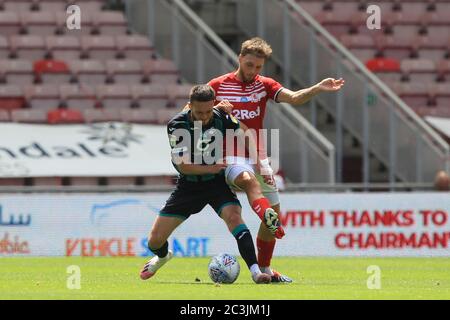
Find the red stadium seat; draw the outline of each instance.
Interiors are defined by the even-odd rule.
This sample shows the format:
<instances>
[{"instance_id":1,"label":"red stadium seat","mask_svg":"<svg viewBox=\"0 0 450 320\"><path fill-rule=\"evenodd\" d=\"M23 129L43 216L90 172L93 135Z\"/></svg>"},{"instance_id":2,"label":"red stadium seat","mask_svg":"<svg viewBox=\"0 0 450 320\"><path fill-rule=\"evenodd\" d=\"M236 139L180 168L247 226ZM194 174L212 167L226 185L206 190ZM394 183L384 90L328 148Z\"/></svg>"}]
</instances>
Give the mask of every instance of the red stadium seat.
<instances>
[{"instance_id":1,"label":"red stadium seat","mask_svg":"<svg viewBox=\"0 0 450 320\"><path fill-rule=\"evenodd\" d=\"M60 96L59 91L57 86L51 85L40 85L36 86L27 86L25 89L25 95L29 105L31 108L36 109L47 111L58 108L60 103Z\"/></svg>"},{"instance_id":2,"label":"red stadium seat","mask_svg":"<svg viewBox=\"0 0 450 320\"><path fill-rule=\"evenodd\" d=\"M440 106L447 107L450 111L450 83L446 82L447 83L439 83L433 84L432 88L431 89L431 93L433 96L437 105Z\"/></svg>"},{"instance_id":3,"label":"red stadium seat","mask_svg":"<svg viewBox=\"0 0 450 320\"><path fill-rule=\"evenodd\" d=\"M34 71L41 81L45 83L59 84L66 83L70 82L71 74L69 68L65 62L60 60L39 60L34 62Z\"/></svg>"},{"instance_id":4,"label":"red stadium seat","mask_svg":"<svg viewBox=\"0 0 450 320\"><path fill-rule=\"evenodd\" d=\"M82 112L87 123L103 122L118 121L122 121L121 113L120 109L87 109Z\"/></svg>"},{"instance_id":5,"label":"red stadium seat","mask_svg":"<svg viewBox=\"0 0 450 320\"><path fill-rule=\"evenodd\" d=\"M35 80L35 76L33 72L33 66L31 62L27 60L10 59L12 60L0 60L0 74L5 78L7 83L21 86L33 84L34 80Z\"/></svg>"},{"instance_id":6,"label":"red stadium seat","mask_svg":"<svg viewBox=\"0 0 450 320\"><path fill-rule=\"evenodd\" d=\"M45 110L33 109L21 109L17 110L12 110L11 113L11 120L14 122L35 123L47 123L47 113Z\"/></svg>"},{"instance_id":7,"label":"red stadium seat","mask_svg":"<svg viewBox=\"0 0 450 320\"><path fill-rule=\"evenodd\" d=\"M349 32L351 26L351 22L348 18L344 17L340 17L339 15L332 11L323 11L316 15L316 18L330 33L339 38L340 36Z\"/></svg>"},{"instance_id":8,"label":"red stadium seat","mask_svg":"<svg viewBox=\"0 0 450 320\"><path fill-rule=\"evenodd\" d=\"M444 79L449 77L450 73L450 60L442 60L438 62L438 73L440 78ZM446 79L448 80L450 79Z\"/></svg>"},{"instance_id":9,"label":"red stadium seat","mask_svg":"<svg viewBox=\"0 0 450 320\"><path fill-rule=\"evenodd\" d=\"M169 86L168 90L170 99L172 103L173 104L171 105L180 110L189 102L189 95L193 85L187 84L184 85L173 85Z\"/></svg>"},{"instance_id":10,"label":"red stadium seat","mask_svg":"<svg viewBox=\"0 0 450 320\"><path fill-rule=\"evenodd\" d=\"M134 60L108 60L106 63L106 68L109 76L113 77L116 84L140 83L143 77L143 74L141 65L138 61Z\"/></svg>"},{"instance_id":11,"label":"red stadium seat","mask_svg":"<svg viewBox=\"0 0 450 320\"><path fill-rule=\"evenodd\" d=\"M427 105L430 99L429 90L430 86L420 82L399 82L401 83L396 83L392 85L393 90L403 99L406 104L412 107L418 107Z\"/></svg>"},{"instance_id":12,"label":"red stadium seat","mask_svg":"<svg viewBox=\"0 0 450 320\"><path fill-rule=\"evenodd\" d=\"M450 36L450 20L448 15L448 11L444 12L435 11L433 12L427 12L424 16L422 20L422 24L425 28L428 34L439 34L443 37L448 39Z\"/></svg>"},{"instance_id":13,"label":"red stadium seat","mask_svg":"<svg viewBox=\"0 0 450 320\"><path fill-rule=\"evenodd\" d=\"M127 30L127 23L123 13L118 11L102 11L95 14L95 18L93 22L94 24L102 35L109 35L113 36L118 35L122 35L126 34Z\"/></svg>"},{"instance_id":14,"label":"red stadium seat","mask_svg":"<svg viewBox=\"0 0 450 320\"><path fill-rule=\"evenodd\" d=\"M24 179L22 178L0 178L0 186L23 186L24 184Z\"/></svg>"},{"instance_id":15,"label":"red stadium seat","mask_svg":"<svg viewBox=\"0 0 450 320\"><path fill-rule=\"evenodd\" d=\"M0 59L7 59L10 53L9 50L9 43L6 37L0 35Z\"/></svg>"},{"instance_id":16,"label":"red stadium seat","mask_svg":"<svg viewBox=\"0 0 450 320\"><path fill-rule=\"evenodd\" d=\"M329 9L328 11L339 17L340 20L345 20L350 21L355 12L358 12L358 7L359 3L356 1L339 1L332 0L334 1L327 0L329 1L321 1L324 3L323 5L325 9Z\"/></svg>"},{"instance_id":17,"label":"red stadium seat","mask_svg":"<svg viewBox=\"0 0 450 320\"><path fill-rule=\"evenodd\" d=\"M382 52L384 57L393 58L397 60L408 59L412 51L412 41L408 39L394 35L383 35L379 34L376 38L376 44L378 51Z\"/></svg>"},{"instance_id":18,"label":"red stadium seat","mask_svg":"<svg viewBox=\"0 0 450 320\"><path fill-rule=\"evenodd\" d=\"M153 46L150 41L146 36L140 35L124 35L120 36L117 36L116 39L117 48L120 53L128 59L132 59L140 61L152 58L153 50Z\"/></svg>"},{"instance_id":19,"label":"red stadium seat","mask_svg":"<svg viewBox=\"0 0 450 320\"><path fill-rule=\"evenodd\" d=\"M435 2L436 10L434 11L439 12L450 12L450 2L446 1L437 1Z\"/></svg>"},{"instance_id":20,"label":"red stadium seat","mask_svg":"<svg viewBox=\"0 0 450 320\"><path fill-rule=\"evenodd\" d=\"M3 6L5 11L21 12L26 11L30 11L33 3L34 2L36 2L32 0L3 0Z\"/></svg>"},{"instance_id":21,"label":"red stadium seat","mask_svg":"<svg viewBox=\"0 0 450 320\"><path fill-rule=\"evenodd\" d=\"M104 84L106 80L106 69L103 62L99 60L74 60L70 62L70 68L73 73L77 78L79 83L81 84L94 86Z\"/></svg>"},{"instance_id":22,"label":"red stadium seat","mask_svg":"<svg viewBox=\"0 0 450 320\"><path fill-rule=\"evenodd\" d=\"M426 83L435 81L437 77L437 69L435 61L424 59L406 59L401 61L401 69L404 75L408 76L409 80L412 82L421 82Z\"/></svg>"},{"instance_id":23,"label":"red stadium seat","mask_svg":"<svg viewBox=\"0 0 450 320\"><path fill-rule=\"evenodd\" d=\"M446 105L439 105L436 107L436 111L435 116L441 117L450 118L450 108L448 104Z\"/></svg>"},{"instance_id":24,"label":"red stadium seat","mask_svg":"<svg viewBox=\"0 0 450 320\"><path fill-rule=\"evenodd\" d=\"M11 51L20 59L25 59L33 61L44 58L47 51L44 39L40 36L36 35L15 35L10 38Z\"/></svg>"},{"instance_id":25,"label":"red stadium seat","mask_svg":"<svg viewBox=\"0 0 450 320\"><path fill-rule=\"evenodd\" d=\"M51 124L77 123L83 123L84 119L82 114L79 110L63 109L54 109L56 110L52 110L47 113L47 122Z\"/></svg>"},{"instance_id":26,"label":"red stadium seat","mask_svg":"<svg viewBox=\"0 0 450 320\"><path fill-rule=\"evenodd\" d=\"M102 35L100 36L85 36L81 37L81 46L84 54L88 55L90 59L96 59L100 60L115 59L116 55L116 46L115 41L113 36L108 36Z\"/></svg>"},{"instance_id":27,"label":"red stadium seat","mask_svg":"<svg viewBox=\"0 0 450 320\"><path fill-rule=\"evenodd\" d=\"M108 185L117 186L132 186L136 185L136 177L129 176L127 177L108 177L107 179L107 183Z\"/></svg>"},{"instance_id":28,"label":"red stadium seat","mask_svg":"<svg viewBox=\"0 0 450 320\"><path fill-rule=\"evenodd\" d=\"M95 186L99 185L99 178L97 177L70 177L70 185L75 186Z\"/></svg>"},{"instance_id":29,"label":"red stadium seat","mask_svg":"<svg viewBox=\"0 0 450 320\"><path fill-rule=\"evenodd\" d=\"M66 10L67 3L65 1L55 0L39 0L39 5L40 11L57 12L65 12Z\"/></svg>"},{"instance_id":30,"label":"red stadium seat","mask_svg":"<svg viewBox=\"0 0 450 320\"><path fill-rule=\"evenodd\" d=\"M0 34L6 37L7 36L16 35L19 33L21 26L19 17L17 13L9 11L0 11Z\"/></svg>"},{"instance_id":31,"label":"red stadium seat","mask_svg":"<svg viewBox=\"0 0 450 320\"><path fill-rule=\"evenodd\" d=\"M157 186L166 185L172 185L174 184L173 180L174 181L173 177L169 176L147 176L145 177L144 178L144 184L147 185L159 185Z\"/></svg>"},{"instance_id":32,"label":"red stadium seat","mask_svg":"<svg viewBox=\"0 0 450 320\"><path fill-rule=\"evenodd\" d=\"M426 12L421 10L412 10L407 8L413 8L405 4L405 7L404 5L405 10L392 11L391 12L387 14L386 19L387 19L387 23L389 26L396 25L419 25L422 20Z\"/></svg>"},{"instance_id":33,"label":"red stadium seat","mask_svg":"<svg viewBox=\"0 0 450 320\"><path fill-rule=\"evenodd\" d=\"M374 58L376 52L375 45L375 41L373 37L366 35L357 35L359 34L351 35L346 35L342 35L340 39L344 46L348 48L357 58L364 62Z\"/></svg>"},{"instance_id":34,"label":"red stadium seat","mask_svg":"<svg viewBox=\"0 0 450 320\"><path fill-rule=\"evenodd\" d=\"M47 49L51 54L53 59L60 60L74 60L80 58L81 48L80 42L78 37L72 36L47 36L46 39L46 43Z\"/></svg>"},{"instance_id":35,"label":"red stadium seat","mask_svg":"<svg viewBox=\"0 0 450 320\"><path fill-rule=\"evenodd\" d=\"M99 13L102 9L105 3L105 1L101 0L69 0L67 4L75 4L79 6L82 12L89 12L95 15Z\"/></svg>"},{"instance_id":36,"label":"red stadium seat","mask_svg":"<svg viewBox=\"0 0 450 320\"><path fill-rule=\"evenodd\" d=\"M144 108L158 109L162 109L166 108L169 104L169 100L168 89L165 85L157 83L152 83L149 85L132 85L131 89L133 100L138 102L141 109Z\"/></svg>"},{"instance_id":37,"label":"red stadium seat","mask_svg":"<svg viewBox=\"0 0 450 320\"><path fill-rule=\"evenodd\" d=\"M450 39L439 34L427 34L425 35L417 36L414 41L413 44L414 51L417 56L423 59L438 60L443 59L445 54L450 48Z\"/></svg>"},{"instance_id":38,"label":"red stadium seat","mask_svg":"<svg viewBox=\"0 0 450 320\"><path fill-rule=\"evenodd\" d=\"M323 10L323 3L316 1L311 2L307 1L297 1L302 8L308 12L311 16L315 16L322 12Z\"/></svg>"},{"instance_id":39,"label":"red stadium seat","mask_svg":"<svg viewBox=\"0 0 450 320\"><path fill-rule=\"evenodd\" d=\"M10 85L4 85L0 87L0 109L8 110L19 109L24 107L25 103L25 98L22 90L20 86Z\"/></svg>"},{"instance_id":40,"label":"red stadium seat","mask_svg":"<svg viewBox=\"0 0 450 320\"><path fill-rule=\"evenodd\" d=\"M138 123L156 123L156 111L149 108L145 108L147 109L136 109L120 110L121 118L121 120L125 122Z\"/></svg>"},{"instance_id":41,"label":"red stadium seat","mask_svg":"<svg viewBox=\"0 0 450 320\"><path fill-rule=\"evenodd\" d=\"M62 184L62 178L60 177L33 177L33 185L38 186L61 186Z\"/></svg>"},{"instance_id":42,"label":"red stadium seat","mask_svg":"<svg viewBox=\"0 0 450 320\"><path fill-rule=\"evenodd\" d=\"M396 0L395 4L399 11L403 13L403 14L414 18L419 21L421 17L427 12L427 8L428 4L433 1L410 1L412 0L404 1L399 0L401 1Z\"/></svg>"},{"instance_id":43,"label":"red stadium seat","mask_svg":"<svg viewBox=\"0 0 450 320\"><path fill-rule=\"evenodd\" d=\"M426 25L439 25L448 26L450 25L450 21L448 16L448 12L442 11L428 11L422 18L422 23Z\"/></svg>"},{"instance_id":44,"label":"red stadium seat","mask_svg":"<svg viewBox=\"0 0 450 320\"><path fill-rule=\"evenodd\" d=\"M20 18L23 29L27 31L28 35L29 34L44 36L54 34L57 27L57 23L56 16L54 12L39 11L35 11L29 12L25 11L20 13Z\"/></svg>"},{"instance_id":45,"label":"red stadium seat","mask_svg":"<svg viewBox=\"0 0 450 320\"><path fill-rule=\"evenodd\" d=\"M390 58L375 58L366 62L366 66L370 71L375 72L400 72L400 64L398 60Z\"/></svg>"},{"instance_id":46,"label":"red stadium seat","mask_svg":"<svg viewBox=\"0 0 450 320\"><path fill-rule=\"evenodd\" d=\"M178 69L177 68L172 60L162 59L151 59L143 62L144 74L152 77L152 82L164 84L172 84L176 83L179 79Z\"/></svg>"},{"instance_id":47,"label":"red stadium seat","mask_svg":"<svg viewBox=\"0 0 450 320\"><path fill-rule=\"evenodd\" d=\"M11 121L10 114L8 110L6 110L0 109L0 122L7 122Z\"/></svg>"},{"instance_id":48,"label":"red stadium seat","mask_svg":"<svg viewBox=\"0 0 450 320\"><path fill-rule=\"evenodd\" d=\"M157 123L164 125L166 125L168 122L170 120L178 113L180 112L180 109L174 108L168 108L164 109L156 110L157 118Z\"/></svg>"},{"instance_id":49,"label":"red stadium seat","mask_svg":"<svg viewBox=\"0 0 450 320\"><path fill-rule=\"evenodd\" d=\"M67 108L71 109L82 110L93 108L98 104L97 98L94 90L91 85L81 84L75 85L61 85L59 88L60 96Z\"/></svg>"},{"instance_id":50,"label":"red stadium seat","mask_svg":"<svg viewBox=\"0 0 450 320\"><path fill-rule=\"evenodd\" d=\"M98 99L101 99L103 107L106 109L125 109L130 108L131 103L132 99L131 93L129 87L126 85L122 85L119 84L115 85L105 85L97 86L96 90Z\"/></svg>"}]
</instances>

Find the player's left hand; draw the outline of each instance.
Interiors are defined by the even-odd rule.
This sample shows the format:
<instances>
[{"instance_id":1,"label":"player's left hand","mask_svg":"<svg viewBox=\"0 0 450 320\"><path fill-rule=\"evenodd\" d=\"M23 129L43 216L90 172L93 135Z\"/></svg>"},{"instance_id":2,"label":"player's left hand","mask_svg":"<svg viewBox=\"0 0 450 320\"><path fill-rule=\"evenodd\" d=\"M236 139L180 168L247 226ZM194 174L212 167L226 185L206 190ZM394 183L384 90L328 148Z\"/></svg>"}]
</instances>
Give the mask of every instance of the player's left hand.
<instances>
[{"instance_id":1,"label":"player's left hand","mask_svg":"<svg viewBox=\"0 0 450 320\"><path fill-rule=\"evenodd\" d=\"M215 106L214 107L225 112L229 114L231 114L233 107L233 105L227 100L223 100Z\"/></svg>"},{"instance_id":2,"label":"player's left hand","mask_svg":"<svg viewBox=\"0 0 450 320\"><path fill-rule=\"evenodd\" d=\"M331 78L327 78L323 80L318 84L320 90L323 91L331 92L340 90L344 84L345 82L345 80L341 78L336 80L337 79Z\"/></svg>"}]
</instances>

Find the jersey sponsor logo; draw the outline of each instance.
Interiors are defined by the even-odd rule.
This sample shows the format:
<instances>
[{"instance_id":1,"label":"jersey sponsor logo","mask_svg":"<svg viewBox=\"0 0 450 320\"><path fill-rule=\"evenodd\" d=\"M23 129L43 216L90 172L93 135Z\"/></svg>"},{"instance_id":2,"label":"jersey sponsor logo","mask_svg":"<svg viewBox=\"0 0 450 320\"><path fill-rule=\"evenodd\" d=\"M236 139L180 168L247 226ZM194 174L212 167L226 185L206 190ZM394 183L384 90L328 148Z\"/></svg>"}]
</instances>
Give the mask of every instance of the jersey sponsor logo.
<instances>
[{"instance_id":1,"label":"jersey sponsor logo","mask_svg":"<svg viewBox=\"0 0 450 320\"><path fill-rule=\"evenodd\" d=\"M261 116L261 111L259 105L255 111L244 110L240 110L236 109L232 111L234 116L238 119L240 120L253 119Z\"/></svg>"}]
</instances>

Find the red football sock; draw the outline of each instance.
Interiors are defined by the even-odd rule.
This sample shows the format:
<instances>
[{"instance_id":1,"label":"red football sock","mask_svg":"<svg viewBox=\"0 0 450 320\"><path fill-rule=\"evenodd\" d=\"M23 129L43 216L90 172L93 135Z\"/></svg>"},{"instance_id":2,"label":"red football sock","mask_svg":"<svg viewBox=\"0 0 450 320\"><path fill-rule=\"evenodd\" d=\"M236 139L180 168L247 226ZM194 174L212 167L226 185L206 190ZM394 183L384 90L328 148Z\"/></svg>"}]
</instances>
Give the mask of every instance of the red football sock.
<instances>
[{"instance_id":1,"label":"red football sock","mask_svg":"<svg viewBox=\"0 0 450 320\"><path fill-rule=\"evenodd\" d=\"M258 260L258 264L261 268L265 267L269 267L271 262L272 257L276 241L275 239L271 241L265 241L257 237Z\"/></svg>"},{"instance_id":2,"label":"red football sock","mask_svg":"<svg viewBox=\"0 0 450 320\"><path fill-rule=\"evenodd\" d=\"M263 198L258 199L253 201L252 206L252 208L262 221L264 221L264 214L267 209L272 207L271 206L270 203L268 199L263 197Z\"/></svg>"}]
</instances>

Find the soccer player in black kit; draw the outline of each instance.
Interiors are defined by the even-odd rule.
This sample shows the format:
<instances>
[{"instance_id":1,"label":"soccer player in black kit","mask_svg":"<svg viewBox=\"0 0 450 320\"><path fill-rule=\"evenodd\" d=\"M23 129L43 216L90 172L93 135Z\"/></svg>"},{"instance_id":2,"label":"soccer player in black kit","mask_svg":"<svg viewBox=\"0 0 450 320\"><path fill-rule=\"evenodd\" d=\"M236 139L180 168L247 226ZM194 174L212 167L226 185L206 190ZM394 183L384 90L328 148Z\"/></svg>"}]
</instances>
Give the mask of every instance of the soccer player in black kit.
<instances>
[{"instance_id":1,"label":"soccer player in black kit","mask_svg":"<svg viewBox=\"0 0 450 320\"><path fill-rule=\"evenodd\" d=\"M241 128L247 130L233 116L214 108L215 94L214 90L208 85L199 85L192 88L189 101L189 109L178 114L170 120L167 127L172 153L172 161L179 174L178 181L176 187L157 217L154 223L148 238L148 247L156 255L146 263L140 274L141 279L146 280L152 277L173 255L169 249L167 239L178 226L191 215L199 212L208 204L215 210L219 217L223 219L230 231L236 239L239 251L251 272L253 281L258 284L271 282L271 276L261 272L258 265L254 245L251 234L241 216L241 205L236 195L228 186L224 177L224 171L227 165L221 161L224 157L217 156L213 153L224 151L223 143L215 138L215 130L219 130L224 138L227 129L235 131ZM214 160L206 164L203 158L205 155Z\"/></svg>"}]
</instances>

